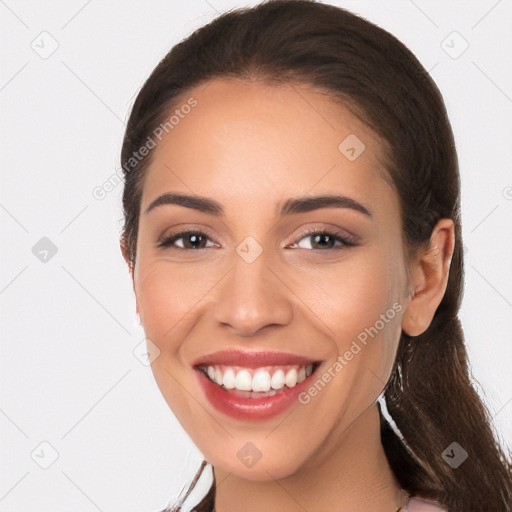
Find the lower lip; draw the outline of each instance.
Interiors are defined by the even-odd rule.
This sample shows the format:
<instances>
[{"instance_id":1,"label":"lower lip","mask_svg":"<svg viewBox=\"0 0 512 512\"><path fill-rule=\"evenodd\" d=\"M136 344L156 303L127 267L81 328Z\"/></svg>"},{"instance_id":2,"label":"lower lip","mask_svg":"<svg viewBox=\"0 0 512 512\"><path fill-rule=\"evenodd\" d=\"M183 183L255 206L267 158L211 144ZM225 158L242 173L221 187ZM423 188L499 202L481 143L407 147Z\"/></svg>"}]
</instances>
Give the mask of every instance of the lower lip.
<instances>
[{"instance_id":1,"label":"lower lip","mask_svg":"<svg viewBox=\"0 0 512 512\"><path fill-rule=\"evenodd\" d=\"M294 403L299 404L298 399L298 395L310 385L310 379L316 372L309 376L303 381L292 388L279 392L272 396L251 398L244 397L231 392L212 382L202 371L196 370L199 383L208 401L219 411L233 418L252 421L263 420L276 416L292 406Z\"/></svg>"}]
</instances>

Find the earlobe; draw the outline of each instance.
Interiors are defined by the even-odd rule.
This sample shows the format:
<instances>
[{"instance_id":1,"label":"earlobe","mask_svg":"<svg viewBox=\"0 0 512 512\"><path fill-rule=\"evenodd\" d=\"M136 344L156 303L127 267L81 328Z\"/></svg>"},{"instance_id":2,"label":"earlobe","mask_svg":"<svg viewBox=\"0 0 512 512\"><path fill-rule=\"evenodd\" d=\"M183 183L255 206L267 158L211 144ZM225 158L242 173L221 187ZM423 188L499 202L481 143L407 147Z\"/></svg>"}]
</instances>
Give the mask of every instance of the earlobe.
<instances>
[{"instance_id":1,"label":"earlobe","mask_svg":"<svg viewBox=\"0 0 512 512\"><path fill-rule=\"evenodd\" d=\"M125 261L128 266L129 271L132 282L132 286L135 297L136 303L136 313L139 325L142 325L142 321L140 316L137 296L135 284L135 279L134 274L135 270L127 251L122 239L120 242L120 247L123 257Z\"/></svg>"},{"instance_id":2,"label":"earlobe","mask_svg":"<svg viewBox=\"0 0 512 512\"><path fill-rule=\"evenodd\" d=\"M434 228L427 248L421 251L414 262L410 264L411 292L402 319L402 330L410 336L418 336L427 330L444 295L448 281L451 260L454 249L455 238L453 221L449 219L440 219Z\"/></svg>"},{"instance_id":3,"label":"earlobe","mask_svg":"<svg viewBox=\"0 0 512 512\"><path fill-rule=\"evenodd\" d=\"M132 279L132 283L134 280L134 266L132 263L125 245L122 239L120 242L120 246L121 252L126 263L128 267L129 272Z\"/></svg>"},{"instance_id":4,"label":"earlobe","mask_svg":"<svg viewBox=\"0 0 512 512\"><path fill-rule=\"evenodd\" d=\"M132 276L133 279L133 272L131 266L130 259L128 255L128 252L125 245L124 241L121 238L120 243L120 248L123 258L128 266L129 268L130 273Z\"/></svg>"}]
</instances>

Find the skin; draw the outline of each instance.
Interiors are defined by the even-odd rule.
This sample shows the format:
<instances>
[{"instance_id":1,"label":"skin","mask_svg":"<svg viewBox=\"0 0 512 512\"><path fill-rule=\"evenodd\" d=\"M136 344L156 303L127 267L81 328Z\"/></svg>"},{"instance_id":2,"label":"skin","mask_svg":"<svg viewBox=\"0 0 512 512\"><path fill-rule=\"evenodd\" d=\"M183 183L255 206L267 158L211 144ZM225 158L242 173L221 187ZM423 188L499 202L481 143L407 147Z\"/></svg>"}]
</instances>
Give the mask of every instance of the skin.
<instances>
[{"instance_id":1,"label":"skin","mask_svg":"<svg viewBox=\"0 0 512 512\"><path fill-rule=\"evenodd\" d=\"M141 212L164 191L212 197L225 207L222 218L177 205L163 205L140 217L136 264L132 274L138 312L147 337L161 350L151 367L159 389L184 429L214 468L217 482L216 512L270 510L293 511L306 510L395 511L401 502L400 488L388 464L381 442L376 401L391 373L401 329L414 337L427 329L445 292L454 240L453 221L442 218L433 231L430 244L412 261L405 261L398 195L384 178L383 146L376 135L344 106L307 85L274 85L218 78L187 92L182 102L193 96L199 104L153 149L143 191ZM364 329L374 325L395 304L402 308L307 405L297 404L275 418L257 422L242 421L223 415L207 402L198 386L191 362L203 355L230 348L292 352L326 362L318 372L319 376L341 356ZM336 193L349 196L369 208L372 218L347 208L325 208L280 218L277 209L290 197ZM209 247L200 250L156 247L158 237L187 228L207 230ZM356 236L357 247L316 246L305 228L332 229ZM263 247L262 255L249 264L234 249L249 235ZM351 133L364 142L366 150L352 162L337 147ZM261 459L249 469L236 455L249 440L261 453Z\"/></svg>"}]
</instances>

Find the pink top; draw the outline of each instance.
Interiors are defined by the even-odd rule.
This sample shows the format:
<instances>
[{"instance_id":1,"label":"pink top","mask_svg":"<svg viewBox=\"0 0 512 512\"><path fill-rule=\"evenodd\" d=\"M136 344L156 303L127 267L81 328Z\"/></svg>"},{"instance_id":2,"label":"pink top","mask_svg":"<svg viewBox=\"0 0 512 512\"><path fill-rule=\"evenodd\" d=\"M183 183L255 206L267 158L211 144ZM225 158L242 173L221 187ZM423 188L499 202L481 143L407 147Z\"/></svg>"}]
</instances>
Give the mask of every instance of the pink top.
<instances>
[{"instance_id":1,"label":"pink top","mask_svg":"<svg viewBox=\"0 0 512 512\"><path fill-rule=\"evenodd\" d=\"M417 497L408 497L404 505L400 510L400 512L447 512L448 508L442 505L435 501Z\"/></svg>"}]
</instances>

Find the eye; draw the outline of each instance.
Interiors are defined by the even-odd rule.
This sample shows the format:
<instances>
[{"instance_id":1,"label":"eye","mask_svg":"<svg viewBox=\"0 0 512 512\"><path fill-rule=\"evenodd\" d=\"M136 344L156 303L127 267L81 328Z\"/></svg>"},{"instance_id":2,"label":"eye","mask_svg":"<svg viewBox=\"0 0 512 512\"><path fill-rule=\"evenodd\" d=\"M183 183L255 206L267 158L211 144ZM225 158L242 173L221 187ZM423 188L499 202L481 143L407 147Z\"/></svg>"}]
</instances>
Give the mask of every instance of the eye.
<instances>
[{"instance_id":1,"label":"eye","mask_svg":"<svg viewBox=\"0 0 512 512\"><path fill-rule=\"evenodd\" d=\"M295 248L322 250L331 249L341 249L344 247L357 246L356 239L351 236L346 236L327 230L312 229L305 232L297 243L292 244L288 247ZM157 243L158 248L174 248L180 250L196 250L215 247L216 245L205 232L198 230L186 230L166 236Z\"/></svg>"},{"instance_id":2,"label":"eye","mask_svg":"<svg viewBox=\"0 0 512 512\"><path fill-rule=\"evenodd\" d=\"M212 242L207 234L201 231L195 230L188 230L169 235L158 242L157 246L161 248L167 248L172 247L184 250L191 249L201 249L215 246L215 243ZM207 245L207 240L211 241L211 245Z\"/></svg>"},{"instance_id":3,"label":"eye","mask_svg":"<svg viewBox=\"0 0 512 512\"><path fill-rule=\"evenodd\" d=\"M357 245L355 238L350 236L343 236L337 233L323 229L324 230L313 229L305 232L299 242L291 245L292 248L295 247L307 249L341 249L344 247ZM307 243L302 243L304 239Z\"/></svg>"}]
</instances>

